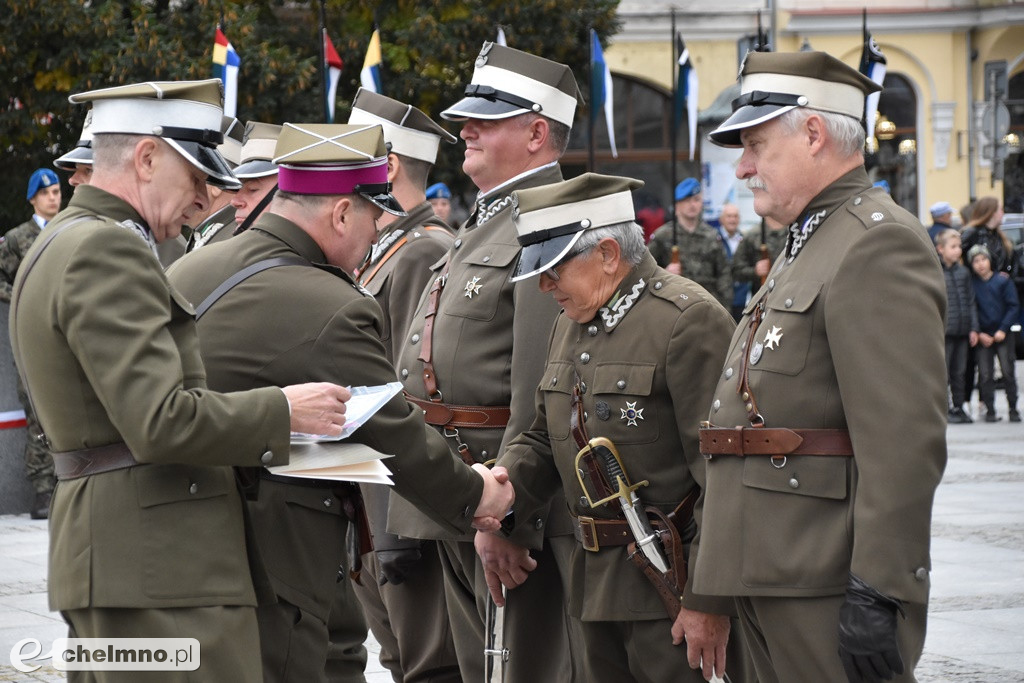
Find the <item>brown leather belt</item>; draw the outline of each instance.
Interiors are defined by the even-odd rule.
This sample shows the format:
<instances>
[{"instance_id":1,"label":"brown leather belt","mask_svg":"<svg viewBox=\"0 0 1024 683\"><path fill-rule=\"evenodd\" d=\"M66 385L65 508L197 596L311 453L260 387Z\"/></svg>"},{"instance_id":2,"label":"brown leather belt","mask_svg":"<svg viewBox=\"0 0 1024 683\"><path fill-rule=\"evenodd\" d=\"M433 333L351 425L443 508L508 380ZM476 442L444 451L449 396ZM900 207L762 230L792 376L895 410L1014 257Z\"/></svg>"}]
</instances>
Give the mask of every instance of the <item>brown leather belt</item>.
<instances>
[{"instance_id":1,"label":"brown leather belt","mask_svg":"<svg viewBox=\"0 0 1024 683\"><path fill-rule=\"evenodd\" d=\"M621 546L626 545L635 540L627 522L623 520L596 519L588 516L572 517L574 536L586 551L596 552L603 546Z\"/></svg>"},{"instance_id":2,"label":"brown leather belt","mask_svg":"<svg viewBox=\"0 0 1024 683\"><path fill-rule=\"evenodd\" d=\"M706 457L717 455L731 455L740 456L763 455L767 456L800 455L853 456L853 450L848 430L832 429L796 429L753 427L722 428L702 425L699 431L700 452Z\"/></svg>"},{"instance_id":3,"label":"brown leather belt","mask_svg":"<svg viewBox=\"0 0 1024 683\"><path fill-rule=\"evenodd\" d=\"M428 424L445 427L466 428L505 428L509 421L511 412L509 407L496 407L455 405L419 399L406 393L406 399L421 409L424 413L425 420Z\"/></svg>"},{"instance_id":4,"label":"brown leather belt","mask_svg":"<svg viewBox=\"0 0 1024 683\"><path fill-rule=\"evenodd\" d=\"M53 452L54 472L58 480L70 480L92 475L133 467L140 464L134 457L125 443L120 442L97 447L64 452Z\"/></svg>"}]
</instances>

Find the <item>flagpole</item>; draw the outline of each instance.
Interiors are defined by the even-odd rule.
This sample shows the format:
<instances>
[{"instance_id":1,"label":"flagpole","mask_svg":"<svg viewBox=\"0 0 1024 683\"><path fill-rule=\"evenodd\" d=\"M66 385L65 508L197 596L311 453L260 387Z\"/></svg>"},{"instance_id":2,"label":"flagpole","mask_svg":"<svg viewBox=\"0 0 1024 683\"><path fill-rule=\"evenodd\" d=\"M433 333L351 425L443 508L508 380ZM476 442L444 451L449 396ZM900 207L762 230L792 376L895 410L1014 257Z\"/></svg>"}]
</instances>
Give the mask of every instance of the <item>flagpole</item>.
<instances>
[{"instance_id":1,"label":"flagpole","mask_svg":"<svg viewBox=\"0 0 1024 683\"><path fill-rule=\"evenodd\" d=\"M325 40L326 32L326 0L320 0L320 25L319 48L320 61L319 68L321 79L321 86L324 121L330 123L330 110L328 100L328 95L329 89L327 71L327 60Z\"/></svg>"},{"instance_id":2,"label":"flagpole","mask_svg":"<svg viewBox=\"0 0 1024 683\"><path fill-rule=\"evenodd\" d=\"M590 102L588 126L588 172L594 172L595 168L595 128L597 93L594 54L593 42L596 38L592 26L588 28L588 44L590 47L589 69L590 73Z\"/></svg>"},{"instance_id":3,"label":"flagpole","mask_svg":"<svg viewBox=\"0 0 1024 683\"><path fill-rule=\"evenodd\" d=\"M671 33L670 40L672 60L672 67L670 71L670 76L672 84L672 112L670 118L670 130L671 148L670 173L671 183L669 193L669 204L672 223L672 245L677 244L677 220L674 208L675 189L677 184L677 172L676 168L677 150L677 130L675 109L677 105L677 72L679 55L677 54L676 15L675 6L671 10Z\"/></svg>"}]
</instances>

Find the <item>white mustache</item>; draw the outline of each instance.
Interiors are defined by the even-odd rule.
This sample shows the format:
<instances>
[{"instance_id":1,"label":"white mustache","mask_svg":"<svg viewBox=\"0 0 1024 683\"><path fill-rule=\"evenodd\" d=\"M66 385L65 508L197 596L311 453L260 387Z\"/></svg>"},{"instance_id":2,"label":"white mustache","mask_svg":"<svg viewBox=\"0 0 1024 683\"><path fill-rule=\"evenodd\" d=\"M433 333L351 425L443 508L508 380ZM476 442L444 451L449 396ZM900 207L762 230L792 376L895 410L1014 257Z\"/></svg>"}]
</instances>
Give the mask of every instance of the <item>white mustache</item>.
<instances>
[{"instance_id":1,"label":"white mustache","mask_svg":"<svg viewBox=\"0 0 1024 683\"><path fill-rule=\"evenodd\" d=\"M751 190L759 189L760 190L765 190L766 188L764 181L757 176L753 176L748 178L746 182L747 188Z\"/></svg>"}]
</instances>

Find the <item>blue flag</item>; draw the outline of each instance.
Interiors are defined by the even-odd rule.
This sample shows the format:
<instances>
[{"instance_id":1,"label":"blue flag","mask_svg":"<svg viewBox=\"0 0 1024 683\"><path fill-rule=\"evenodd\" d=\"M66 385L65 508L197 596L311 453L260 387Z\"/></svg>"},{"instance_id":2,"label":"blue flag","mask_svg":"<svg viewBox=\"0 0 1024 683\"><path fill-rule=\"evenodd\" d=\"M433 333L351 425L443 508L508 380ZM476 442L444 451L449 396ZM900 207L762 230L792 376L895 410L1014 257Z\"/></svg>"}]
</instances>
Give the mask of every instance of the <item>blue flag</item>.
<instances>
[{"instance_id":1,"label":"blue flag","mask_svg":"<svg viewBox=\"0 0 1024 683\"><path fill-rule=\"evenodd\" d=\"M617 157L613 118L613 94L611 74L603 55L602 49L596 31L591 28L591 113L592 123L596 122L599 110L603 108L608 134L609 142L613 157Z\"/></svg>"},{"instance_id":2,"label":"blue flag","mask_svg":"<svg viewBox=\"0 0 1024 683\"><path fill-rule=\"evenodd\" d=\"M678 66L677 84L675 93L673 122L677 130L681 123L684 110L687 114L689 138L689 159L693 161L696 149L698 104L698 81L696 71L692 64L689 53L680 34L677 34Z\"/></svg>"}]
</instances>

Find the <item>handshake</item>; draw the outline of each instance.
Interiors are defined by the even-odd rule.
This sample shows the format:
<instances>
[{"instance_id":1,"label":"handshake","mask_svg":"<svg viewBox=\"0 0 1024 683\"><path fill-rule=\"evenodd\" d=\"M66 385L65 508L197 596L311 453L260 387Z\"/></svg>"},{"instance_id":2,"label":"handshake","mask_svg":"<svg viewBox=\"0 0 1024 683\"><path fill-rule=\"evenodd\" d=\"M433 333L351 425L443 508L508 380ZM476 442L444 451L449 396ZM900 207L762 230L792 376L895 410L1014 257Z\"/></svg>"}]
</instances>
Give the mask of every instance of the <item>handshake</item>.
<instances>
[{"instance_id":1,"label":"handshake","mask_svg":"<svg viewBox=\"0 0 1024 683\"><path fill-rule=\"evenodd\" d=\"M515 498L515 494L507 470L503 467L497 466L489 469L485 465L478 463L471 467L483 478L484 486L479 503L475 511L472 526L479 531L495 533L501 528L502 522L511 508Z\"/></svg>"}]
</instances>

